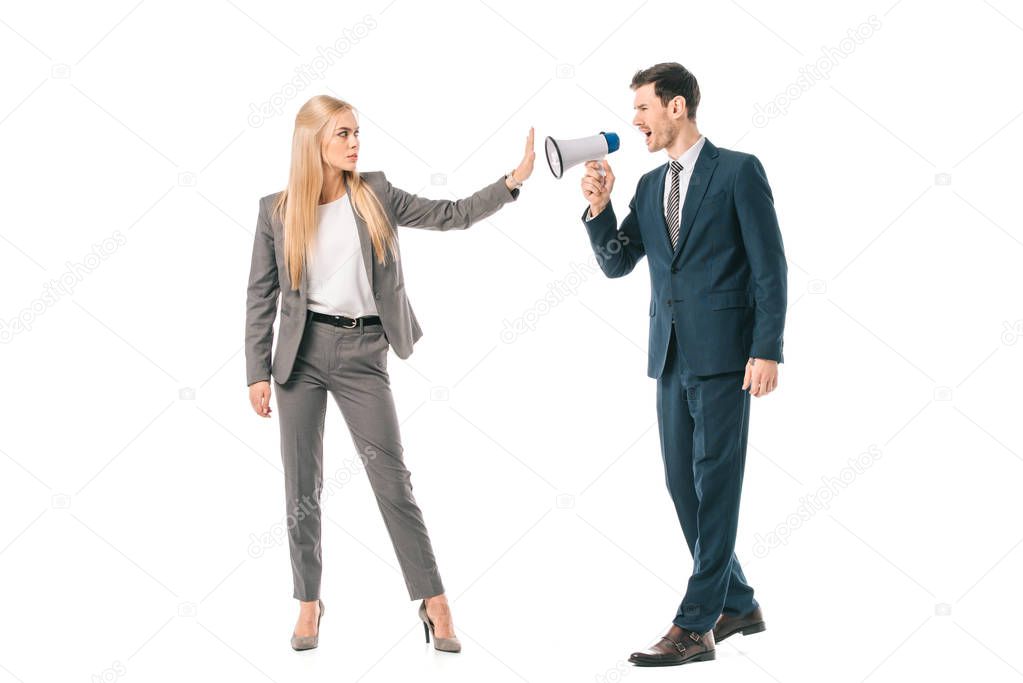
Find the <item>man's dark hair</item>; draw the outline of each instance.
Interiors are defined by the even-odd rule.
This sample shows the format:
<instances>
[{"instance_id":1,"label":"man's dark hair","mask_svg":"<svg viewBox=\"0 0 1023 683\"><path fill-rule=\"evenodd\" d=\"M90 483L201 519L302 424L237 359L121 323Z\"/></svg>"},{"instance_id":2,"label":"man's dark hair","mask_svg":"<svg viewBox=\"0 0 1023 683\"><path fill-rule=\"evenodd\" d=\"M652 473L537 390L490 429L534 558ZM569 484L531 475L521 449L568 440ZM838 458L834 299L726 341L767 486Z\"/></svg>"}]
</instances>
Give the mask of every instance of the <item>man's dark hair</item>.
<instances>
[{"instance_id":1,"label":"man's dark hair","mask_svg":"<svg viewBox=\"0 0 1023 683\"><path fill-rule=\"evenodd\" d=\"M654 83L654 91L665 107L671 99L677 96L681 96L685 99L688 120L695 120L696 113L700 99L700 90L695 76L683 66L675 62L658 63L651 67L637 71L633 77L630 88L634 89L650 83Z\"/></svg>"}]
</instances>

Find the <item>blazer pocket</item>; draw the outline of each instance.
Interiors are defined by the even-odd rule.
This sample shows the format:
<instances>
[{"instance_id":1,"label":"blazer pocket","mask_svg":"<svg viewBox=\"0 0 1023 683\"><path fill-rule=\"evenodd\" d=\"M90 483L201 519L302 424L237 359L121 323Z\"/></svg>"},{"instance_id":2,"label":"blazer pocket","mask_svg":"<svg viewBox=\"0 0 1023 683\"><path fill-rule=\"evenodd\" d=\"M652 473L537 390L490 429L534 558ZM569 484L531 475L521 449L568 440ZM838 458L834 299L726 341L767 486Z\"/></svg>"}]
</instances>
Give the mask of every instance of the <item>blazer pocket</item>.
<instances>
[{"instance_id":1,"label":"blazer pocket","mask_svg":"<svg viewBox=\"0 0 1023 683\"><path fill-rule=\"evenodd\" d=\"M743 308L752 307L754 304L752 295L748 292L740 290L734 291L714 292L708 293L708 300L712 310L717 310L733 308Z\"/></svg>"},{"instance_id":2,"label":"blazer pocket","mask_svg":"<svg viewBox=\"0 0 1023 683\"><path fill-rule=\"evenodd\" d=\"M725 197L727 193L724 189L712 195L706 196L701 204L701 208L717 206Z\"/></svg>"}]
</instances>

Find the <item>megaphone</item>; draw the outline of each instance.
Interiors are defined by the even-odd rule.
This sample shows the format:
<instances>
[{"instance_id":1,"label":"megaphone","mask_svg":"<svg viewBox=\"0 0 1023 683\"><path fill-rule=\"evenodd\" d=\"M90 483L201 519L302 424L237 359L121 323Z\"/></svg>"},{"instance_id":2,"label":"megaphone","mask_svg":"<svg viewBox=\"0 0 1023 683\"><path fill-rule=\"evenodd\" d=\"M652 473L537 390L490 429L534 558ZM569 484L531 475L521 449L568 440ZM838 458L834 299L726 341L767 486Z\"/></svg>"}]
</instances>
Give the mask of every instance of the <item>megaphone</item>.
<instances>
[{"instance_id":1,"label":"megaphone","mask_svg":"<svg viewBox=\"0 0 1023 683\"><path fill-rule=\"evenodd\" d=\"M564 140L558 140L550 136L546 137L545 145L547 158L550 169L555 178L561 178L566 170L582 162L590 160L600 160L605 156L619 149L620 144L618 135L611 132L602 132L597 135L574 139ZM599 174L604 175L604 171L602 167Z\"/></svg>"}]
</instances>

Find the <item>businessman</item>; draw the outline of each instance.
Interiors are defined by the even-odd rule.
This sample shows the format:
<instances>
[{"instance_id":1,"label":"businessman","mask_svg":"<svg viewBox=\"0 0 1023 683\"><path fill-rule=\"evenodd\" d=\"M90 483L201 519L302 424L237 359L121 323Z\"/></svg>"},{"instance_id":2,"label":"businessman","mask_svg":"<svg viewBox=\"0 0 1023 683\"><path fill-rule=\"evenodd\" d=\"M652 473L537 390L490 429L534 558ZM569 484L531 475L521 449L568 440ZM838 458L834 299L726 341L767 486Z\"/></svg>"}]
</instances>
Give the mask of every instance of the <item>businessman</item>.
<instances>
[{"instance_id":1,"label":"businessman","mask_svg":"<svg viewBox=\"0 0 1023 683\"><path fill-rule=\"evenodd\" d=\"M679 63L662 63L636 73L632 80L636 124L650 152L666 151L669 161L642 176L620 227L609 198L616 178L607 162L589 162L580 186L589 205L582 219L603 272L610 278L626 276L646 255L651 278L648 375L657 380L657 413L665 480L693 560L693 571L667 634L646 649L632 654L629 661L640 666L675 665L715 659L715 643L737 633L748 635L766 630L761 609L734 553L748 431L750 396L763 397L777 388L786 308L787 267L772 195L763 166L755 156L717 147L699 133L695 118L701 95L695 77Z\"/></svg>"}]
</instances>

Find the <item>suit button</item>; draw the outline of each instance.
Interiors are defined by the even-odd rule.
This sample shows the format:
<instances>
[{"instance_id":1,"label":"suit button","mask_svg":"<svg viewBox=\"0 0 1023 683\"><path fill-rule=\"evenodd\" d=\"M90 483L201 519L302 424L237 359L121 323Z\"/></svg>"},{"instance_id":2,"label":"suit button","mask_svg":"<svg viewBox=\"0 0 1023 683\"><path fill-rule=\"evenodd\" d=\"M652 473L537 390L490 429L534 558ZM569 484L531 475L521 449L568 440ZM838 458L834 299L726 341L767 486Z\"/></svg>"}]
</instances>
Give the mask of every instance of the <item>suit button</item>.
<instances>
[{"instance_id":1,"label":"suit button","mask_svg":"<svg viewBox=\"0 0 1023 683\"><path fill-rule=\"evenodd\" d=\"M381 298L381 294L378 293L374 295L375 299L378 300Z\"/></svg>"},{"instance_id":2,"label":"suit button","mask_svg":"<svg viewBox=\"0 0 1023 683\"><path fill-rule=\"evenodd\" d=\"M673 266L671 269L672 274L673 273L677 273L679 272L679 268L677 266Z\"/></svg>"},{"instance_id":3,"label":"suit button","mask_svg":"<svg viewBox=\"0 0 1023 683\"><path fill-rule=\"evenodd\" d=\"M670 298L666 300L666 306L670 306L672 302Z\"/></svg>"}]
</instances>

